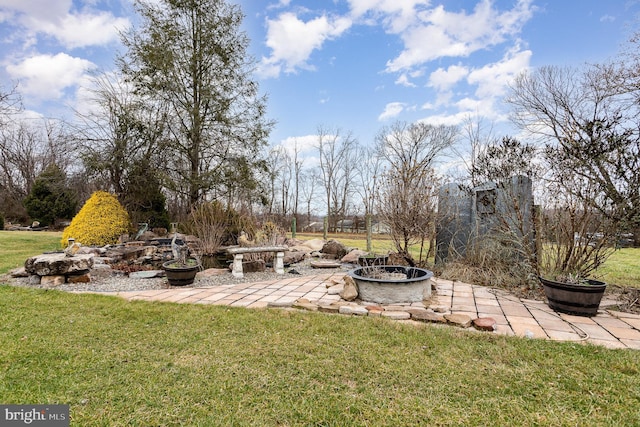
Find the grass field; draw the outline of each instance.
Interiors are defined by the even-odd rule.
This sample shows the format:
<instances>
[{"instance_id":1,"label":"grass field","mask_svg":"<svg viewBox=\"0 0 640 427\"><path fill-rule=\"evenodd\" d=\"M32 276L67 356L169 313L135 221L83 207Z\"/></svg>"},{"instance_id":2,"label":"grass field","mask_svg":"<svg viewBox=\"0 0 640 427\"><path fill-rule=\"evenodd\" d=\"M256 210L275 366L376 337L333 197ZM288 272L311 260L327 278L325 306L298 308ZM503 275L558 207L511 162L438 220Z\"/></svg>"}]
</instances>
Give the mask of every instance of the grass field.
<instances>
[{"instance_id":1,"label":"grass field","mask_svg":"<svg viewBox=\"0 0 640 427\"><path fill-rule=\"evenodd\" d=\"M52 251L60 249L60 240L63 233L57 232L33 231L0 231L0 274L4 274L10 270L24 265L25 260L29 257L35 255L48 251Z\"/></svg>"},{"instance_id":2,"label":"grass field","mask_svg":"<svg viewBox=\"0 0 640 427\"><path fill-rule=\"evenodd\" d=\"M579 344L531 340L424 325L414 326L380 318L361 318L274 309L254 309L125 301L115 297L77 294L0 286L0 403L70 404L73 426L177 425L200 426L236 425L297 426L421 426L425 425L506 426L640 426L640 351L612 350Z\"/></svg>"}]
</instances>

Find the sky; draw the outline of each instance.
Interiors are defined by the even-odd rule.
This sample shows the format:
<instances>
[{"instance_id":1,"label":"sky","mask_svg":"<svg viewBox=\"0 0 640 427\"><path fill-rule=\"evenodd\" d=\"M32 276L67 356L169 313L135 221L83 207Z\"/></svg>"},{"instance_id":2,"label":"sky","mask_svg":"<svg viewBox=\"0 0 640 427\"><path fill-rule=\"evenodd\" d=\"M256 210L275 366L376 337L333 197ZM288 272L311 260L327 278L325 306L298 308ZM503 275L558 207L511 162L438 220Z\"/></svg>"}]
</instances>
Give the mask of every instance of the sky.
<instances>
[{"instance_id":1,"label":"sky","mask_svg":"<svg viewBox=\"0 0 640 427\"><path fill-rule=\"evenodd\" d=\"M507 108L502 101L510 81L520 72L545 65L580 66L613 58L638 27L640 0L264 0L236 0L246 16L243 26L251 41L249 52L255 61L255 78L268 96L267 117L276 121L269 144L311 149L318 127L352 134L362 145L370 145L382 128L396 121L459 125L468 117L481 117L505 133L511 132ZM92 76L113 71L115 54L124 52L118 34L135 22L132 0L0 0L0 87L5 90L16 84L30 117L69 118L83 101Z\"/></svg>"}]
</instances>

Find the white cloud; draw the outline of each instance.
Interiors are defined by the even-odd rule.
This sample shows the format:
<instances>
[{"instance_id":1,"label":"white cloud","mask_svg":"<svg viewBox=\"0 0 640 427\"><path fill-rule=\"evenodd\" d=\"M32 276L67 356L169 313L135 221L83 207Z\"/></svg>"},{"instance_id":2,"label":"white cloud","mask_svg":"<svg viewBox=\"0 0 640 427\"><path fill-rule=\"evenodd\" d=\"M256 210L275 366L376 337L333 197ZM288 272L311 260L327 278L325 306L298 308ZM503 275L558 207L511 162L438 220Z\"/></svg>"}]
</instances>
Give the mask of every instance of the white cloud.
<instances>
[{"instance_id":1,"label":"white cloud","mask_svg":"<svg viewBox=\"0 0 640 427\"><path fill-rule=\"evenodd\" d=\"M131 22L126 18L118 18L109 13L103 12L91 13L69 14L58 22L47 21L43 20L34 21L32 27L38 31L54 37L63 45L69 48L74 48L90 46L106 45L119 40L119 32L128 28Z\"/></svg>"},{"instance_id":2,"label":"white cloud","mask_svg":"<svg viewBox=\"0 0 640 427\"><path fill-rule=\"evenodd\" d=\"M115 17L112 13L91 9L86 3L82 11L73 11L72 0L0 0L0 7L4 8L4 13L0 15L0 19L13 25L19 24L21 32L26 32L19 37L27 39L32 39L39 35L44 35L55 39L66 48L74 48L109 44L119 39L119 30L123 30L131 26L128 18ZM29 44L35 44L34 40Z\"/></svg>"},{"instance_id":3,"label":"white cloud","mask_svg":"<svg viewBox=\"0 0 640 427\"><path fill-rule=\"evenodd\" d=\"M304 154L313 153L317 150L316 145L318 141L318 135L304 135L306 136L289 137L281 141L279 145L286 149L287 152L292 155L295 151L297 149L300 154Z\"/></svg>"},{"instance_id":4,"label":"white cloud","mask_svg":"<svg viewBox=\"0 0 640 427\"><path fill-rule=\"evenodd\" d=\"M59 53L55 55L36 55L23 60L16 64L11 64L6 67L7 71L12 78L18 80L21 93L38 99L55 98L62 97L65 89L75 85L86 76L87 72L95 68L95 64L87 60L70 56L65 53Z\"/></svg>"},{"instance_id":5,"label":"white cloud","mask_svg":"<svg viewBox=\"0 0 640 427\"><path fill-rule=\"evenodd\" d=\"M396 117L405 110L406 104L399 102L393 102L386 104L384 112L379 115L378 120L381 121L385 121L390 119Z\"/></svg>"},{"instance_id":6,"label":"white cloud","mask_svg":"<svg viewBox=\"0 0 640 427\"><path fill-rule=\"evenodd\" d=\"M530 50L521 51L516 47L507 53L505 57L499 62L488 64L483 67L473 71L469 74L468 83L478 85L476 92L476 96L480 98L487 97L502 97L505 93L506 88L509 82L518 74L528 68L532 54Z\"/></svg>"},{"instance_id":7,"label":"white cloud","mask_svg":"<svg viewBox=\"0 0 640 427\"><path fill-rule=\"evenodd\" d=\"M437 90L442 91L448 90L468 75L469 71L467 67L459 65L451 65L447 69L439 68L430 74L429 81L427 86L436 88Z\"/></svg>"},{"instance_id":8,"label":"white cloud","mask_svg":"<svg viewBox=\"0 0 640 427\"><path fill-rule=\"evenodd\" d=\"M300 68L305 69L314 69L307 62L313 51L321 48L324 42L338 37L353 25L351 19L343 17L329 17L323 15L306 22L302 21L294 13L288 12L280 15L274 20L267 20L267 39L266 44L272 51L268 58L263 57L258 72L265 77L275 77L281 72L291 73Z\"/></svg>"},{"instance_id":9,"label":"white cloud","mask_svg":"<svg viewBox=\"0 0 640 427\"><path fill-rule=\"evenodd\" d=\"M387 62L387 71L396 72L412 68L441 57L465 57L476 51L504 42L508 36L516 35L525 23L533 14L532 0L519 0L513 9L501 12L493 8L492 0L483 0L477 4L472 13L468 14L464 10L460 12L448 12L442 6L418 12L417 16L419 20L416 24L396 33L400 36L404 43L404 50L394 59Z\"/></svg>"},{"instance_id":10,"label":"white cloud","mask_svg":"<svg viewBox=\"0 0 640 427\"><path fill-rule=\"evenodd\" d=\"M407 87L416 87L416 84L412 83L409 79L407 75L408 74L402 73L395 82L395 84L401 85Z\"/></svg>"}]
</instances>

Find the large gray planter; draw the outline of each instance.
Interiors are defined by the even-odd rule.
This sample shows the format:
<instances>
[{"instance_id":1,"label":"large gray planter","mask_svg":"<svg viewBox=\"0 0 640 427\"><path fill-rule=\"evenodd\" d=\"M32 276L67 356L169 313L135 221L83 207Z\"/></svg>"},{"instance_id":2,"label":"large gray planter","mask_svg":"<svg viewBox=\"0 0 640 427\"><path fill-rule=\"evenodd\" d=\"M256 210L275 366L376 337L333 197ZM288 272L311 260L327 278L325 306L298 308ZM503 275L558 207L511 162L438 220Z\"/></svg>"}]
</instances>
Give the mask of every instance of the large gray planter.
<instances>
[{"instance_id":1,"label":"large gray planter","mask_svg":"<svg viewBox=\"0 0 640 427\"><path fill-rule=\"evenodd\" d=\"M397 266L375 266L371 267L361 267L349 272L349 274L354 280L358 287L358 298L363 301L384 304L404 303L419 302L430 297L431 293L431 282L430 280L433 276L433 272L423 269L413 267ZM406 277L397 279L387 277L395 273Z\"/></svg>"}]
</instances>

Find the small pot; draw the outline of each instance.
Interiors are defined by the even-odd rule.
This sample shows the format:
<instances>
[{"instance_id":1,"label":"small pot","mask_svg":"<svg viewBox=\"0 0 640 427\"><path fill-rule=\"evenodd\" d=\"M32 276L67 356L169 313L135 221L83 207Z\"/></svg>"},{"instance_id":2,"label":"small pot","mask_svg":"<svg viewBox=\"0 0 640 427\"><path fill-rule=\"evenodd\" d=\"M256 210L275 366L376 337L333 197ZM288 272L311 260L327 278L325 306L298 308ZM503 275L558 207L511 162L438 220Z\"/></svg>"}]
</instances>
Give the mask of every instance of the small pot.
<instances>
[{"instance_id":1,"label":"small pot","mask_svg":"<svg viewBox=\"0 0 640 427\"><path fill-rule=\"evenodd\" d=\"M194 281L196 275L200 268L200 264L181 266L174 260L163 263L163 268L167 277L169 284L173 286L182 286L191 285Z\"/></svg>"},{"instance_id":2,"label":"small pot","mask_svg":"<svg viewBox=\"0 0 640 427\"><path fill-rule=\"evenodd\" d=\"M586 284L573 284L565 283L539 277L542 284L549 307L555 311L582 316L596 316L600 303L606 288L606 283L596 280L589 279Z\"/></svg>"}]
</instances>

